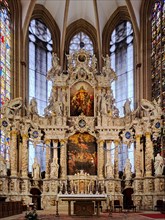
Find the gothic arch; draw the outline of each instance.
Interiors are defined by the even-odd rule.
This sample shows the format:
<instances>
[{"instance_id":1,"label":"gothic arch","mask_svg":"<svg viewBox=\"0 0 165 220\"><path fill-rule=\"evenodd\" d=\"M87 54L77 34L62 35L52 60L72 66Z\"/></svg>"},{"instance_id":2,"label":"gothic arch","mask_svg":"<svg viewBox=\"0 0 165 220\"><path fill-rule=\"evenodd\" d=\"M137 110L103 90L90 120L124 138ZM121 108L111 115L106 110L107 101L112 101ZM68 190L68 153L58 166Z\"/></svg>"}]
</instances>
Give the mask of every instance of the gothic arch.
<instances>
[{"instance_id":1,"label":"gothic arch","mask_svg":"<svg viewBox=\"0 0 165 220\"><path fill-rule=\"evenodd\" d=\"M53 43L53 51L57 53L57 54L59 58L60 52L60 32L59 28L54 19L50 13L43 5L37 4L35 6L30 20L35 19L41 19L45 24L48 28L50 31L52 37ZM27 66L28 62L28 28L27 30L25 44L26 51L25 54L26 59L25 57L26 62L25 62L21 65L24 65L26 70L25 71L25 77L24 98L25 100L25 97L28 97L28 82L29 84L28 75L28 70ZM27 103L27 100L26 101Z\"/></svg>"},{"instance_id":2,"label":"gothic arch","mask_svg":"<svg viewBox=\"0 0 165 220\"><path fill-rule=\"evenodd\" d=\"M34 19L42 19L42 20L46 25L50 31L52 36L53 44L53 49L58 55L59 58L60 54L60 31L58 26L54 19L48 10L42 5L36 4L34 8L33 14L32 15L31 20Z\"/></svg>"},{"instance_id":3,"label":"gothic arch","mask_svg":"<svg viewBox=\"0 0 165 220\"><path fill-rule=\"evenodd\" d=\"M120 23L124 21L128 21L132 23L132 25L134 33L134 56L133 54L134 60L134 96L135 108L138 104L139 100L139 84L140 78L138 72L139 71L138 67L139 67L137 63L139 59L138 55L139 56L137 48L139 47L138 42L138 36L135 34L133 21L132 21L127 8L126 6L121 6L120 8L119 6L109 19L105 26L103 30L102 37L102 52L104 57L107 54L109 54L110 48L110 41L111 35L116 26L120 24Z\"/></svg>"},{"instance_id":4,"label":"gothic arch","mask_svg":"<svg viewBox=\"0 0 165 220\"><path fill-rule=\"evenodd\" d=\"M93 43L94 51L94 53L98 53L97 50L97 38L96 29L88 22L83 19L80 19L72 23L67 27L66 34L66 39L65 48L66 52L69 52L69 45L71 40L73 36L82 31L83 32L89 36Z\"/></svg>"},{"instance_id":5,"label":"gothic arch","mask_svg":"<svg viewBox=\"0 0 165 220\"><path fill-rule=\"evenodd\" d=\"M109 19L105 26L103 30L102 37L102 41L103 55L108 54L109 54L109 44L111 35L116 26L117 25L122 22L126 20L131 22L131 18L130 17L127 9L126 6L121 6L120 8L119 6Z\"/></svg>"},{"instance_id":6,"label":"gothic arch","mask_svg":"<svg viewBox=\"0 0 165 220\"><path fill-rule=\"evenodd\" d=\"M153 0L149 1L142 0L141 11L141 42L142 48L141 48L143 52L142 55L142 64L143 62L142 70L143 74L142 78L143 82L143 97L149 100L151 100L151 75L149 74L150 72L151 63L150 59L151 49L151 36L150 19L150 15L152 6L154 2Z\"/></svg>"},{"instance_id":7,"label":"gothic arch","mask_svg":"<svg viewBox=\"0 0 165 220\"><path fill-rule=\"evenodd\" d=\"M82 31L83 32L90 37L91 40L93 44L94 52L98 60L98 52L97 35L96 30L90 23L83 19L78 19L80 20L75 21L68 26L66 32L65 50L65 53L68 54L69 52L69 48L70 42L73 36L77 34Z\"/></svg>"}]
</instances>

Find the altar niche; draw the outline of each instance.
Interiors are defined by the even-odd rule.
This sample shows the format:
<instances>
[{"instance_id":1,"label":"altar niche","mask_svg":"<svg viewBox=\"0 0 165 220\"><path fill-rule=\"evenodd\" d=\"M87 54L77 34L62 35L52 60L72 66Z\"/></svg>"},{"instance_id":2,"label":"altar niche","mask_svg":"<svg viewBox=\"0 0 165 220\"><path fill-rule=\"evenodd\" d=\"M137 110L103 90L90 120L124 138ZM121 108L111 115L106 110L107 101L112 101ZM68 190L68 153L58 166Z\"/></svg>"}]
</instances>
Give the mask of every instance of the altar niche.
<instances>
[{"instance_id":1,"label":"altar niche","mask_svg":"<svg viewBox=\"0 0 165 220\"><path fill-rule=\"evenodd\" d=\"M78 82L73 85L70 90L70 116L78 116L82 114L86 116L94 116L94 90L91 85L86 82L82 81L83 82Z\"/></svg>"},{"instance_id":2,"label":"altar niche","mask_svg":"<svg viewBox=\"0 0 165 220\"><path fill-rule=\"evenodd\" d=\"M67 171L68 175L73 175L77 173L81 170L91 175L97 175L97 145L95 137L87 133L77 133L73 135L68 139L67 150L68 148L67 155Z\"/></svg>"}]
</instances>

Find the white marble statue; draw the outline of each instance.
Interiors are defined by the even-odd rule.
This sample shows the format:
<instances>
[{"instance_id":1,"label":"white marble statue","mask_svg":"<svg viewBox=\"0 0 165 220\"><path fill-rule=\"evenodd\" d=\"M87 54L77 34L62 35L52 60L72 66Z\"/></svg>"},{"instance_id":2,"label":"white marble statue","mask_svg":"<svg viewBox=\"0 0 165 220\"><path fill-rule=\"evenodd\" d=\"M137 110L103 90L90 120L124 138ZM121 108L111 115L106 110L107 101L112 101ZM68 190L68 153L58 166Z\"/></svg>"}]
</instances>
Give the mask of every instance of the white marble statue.
<instances>
[{"instance_id":1,"label":"white marble statue","mask_svg":"<svg viewBox=\"0 0 165 220\"><path fill-rule=\"evenodd\" d=\"M59 64L59 58L58 58L56 53L53 52L52 55L52 68L48 71L47 76L47 80L51 80L50 81L54 82L55 78L56 75L60 75L61 71L61 66Z\"/></svg>"},{"instance_id":2,"label":"white marble statue","mask_svg":"<svg viewBox=\"0 0 165 220\"><path fill-rule=\"evenodd\" d=\"M34 162L32 166L32 175L33 179L39 179L41 176L40 168L40 164L38 163L37 158L34 158Z\"/></svg>"},{"instance_id":3,"label":"white marble statue","mask_svg":"<svg viewBox=\"0 0 165 220\"><path fill-rule=\"evenodd\" d=\"M36 98L33 97L30 101L30 102L27 109L27 115L38 115L38 110Z\"/></svg>"},{"instance_id":4,"label":"white marble statue","mask_svg":"<svg viewBox=\"0 0 165 220\"><path fill-rule=\"evenodd\" d=\"M3 159L2 155L0 155L0 176L6 176L7 174L7 168L4 158Z\"/></svg>"},{"instance_id":5,"label":"white marble statue","mask_svg":"<svg viewBox=\"0 0 165 220\"><path fill-rule=\"evenodd\" d=\"M162 175L165 164L164 166L164 160L162 156L160 156L159 152L155 158L154 166L155 172L155 176Z\"/></svg>"},{"instance_id":6,"label":"white marble statue","mask_svg":"<svg viewBox=\"0 0 165 220\"><path fill-rule=\"evenodd\" d=\"M131 102L128 98L124 104L123 109L124 107L124 115L126 116L130 114L131 113L131 109L130 106Z\"/></svg>"},{"instance_id":7,"label":"white marble statue","mask_svg":"<svg viewBox=\"0 0 165 220\"><path fill-rule=\"evenodd\" d=\"M126 179L131 179L132 178L132 174L131 169L132 166L129 159L127 157L124 169L124 172Z\"/></svg>"},{"instance_id":8,"label":"white marble statue","mask_svg":"<svg viewBox=\"0 0 165 220\"><path fill-rule=\"evenodd\" d=\"M106 178L113 178L114 176L114 168L112 163L107 163L105 169L106 167Z\"/></svg>"},{"instance_id":9,"label":"white marble statue","mask_svg":"<svg viewBox=\"0 0 165 220\"><path fill-rule=\"evenodd\" d=\"M59 168L58 159L57 158L53 158L53 162L51 164L51 173L50 174L51 178L58 178L58 172Z\"/></svg>"},{"instance_id":10,"label":"white marble statue","mask_svg":"<svg viewBox=\"0 0 165 220\"><path fill-rule=\"evenodd\" d=\"M95 57L95 53L92 57L92 61L91 66L94 71L96 68L97 62L97 58Z\"/></svg>"},{"instance_id":11,"label":"white marble statue","mask_svg":"<svg viewBox=\"0 0 165 220\"><path fill-rule=\"evenodd\" d=\"M106 94L105 90L102 91L101 102L101 111L102 115L107 115L107 105Z\"/></svg>"},{"instance_id":12,"label":"white marble statue","mask_svg":"<svg viewBox=\"0 0 165 220\"><path fill-rule=\"evenodd\" d=\"M53 52L52 55L52 66L55 70L56 68L59 64L59 57L58 59L57 54Z\"/></svg>"},{"instance_id":13,"label":"white marble statue","mask_svg":"<svg viewBox=\"0 0 165 220\"><path fill-rule=\"evenodd\" d=\"M98 90L97 97L97 101L98 113L100 113L101 109L101 101L102 99L101 90Z\"/></svg>"},{"instance_id":14,"label":"white marble statue","mask_svg":"<svg viewBox=\"0 0 165 220\"><path fill-rule=\"evenodd\" d=\"M109 56L110 55L106 54L106 57L103 57L102 55L102 57L104 61L104 67L107 69L109 69L111 65L111 61Z\"/></svg>"}]
</instances>

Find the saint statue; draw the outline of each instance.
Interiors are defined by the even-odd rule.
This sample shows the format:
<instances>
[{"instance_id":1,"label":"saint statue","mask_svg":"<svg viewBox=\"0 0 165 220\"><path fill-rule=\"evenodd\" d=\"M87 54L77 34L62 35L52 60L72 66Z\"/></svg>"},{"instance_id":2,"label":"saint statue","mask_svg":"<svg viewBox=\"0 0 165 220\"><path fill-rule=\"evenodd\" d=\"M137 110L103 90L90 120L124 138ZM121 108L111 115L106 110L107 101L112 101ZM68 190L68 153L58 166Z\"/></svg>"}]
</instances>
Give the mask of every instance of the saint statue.
<instances>
[{"instance_id":1,"label":"saint statue","mask_svg":"<svg viewBox=\"0 0 165 220\"><path fill-rule=\"evenodd\" d=\"M107 69L111 68L110 67L111 62L110 58L108 54L106 54L106 57L103 57L102 55L102 57L104 61L104 67Z\"/></svg>"},{"instance_id":2,"label":"saint statue","mask_svg":"<svg viewBox=\"0 0 165 220\"><path fill-rule=\"evenodd\" d=\"M59 64L59 59L56 53L53 52L52 55L52 65L55 70L56 68Z\"/></svg>"},{"instance_id":3,"label":"saint statue","mask_svg":"<svg viewBox=\"0 0 165 220\"><path fill-rule=\"evenodd\" d=\"M132 174L131 169L132 166L129 159L127 157L124 169L124 172L126 179L131 179L132 178Z\"/></svg>"},{"instance_id":4,"label":"saint statue","mask_svg":"<svg viewBox=\"0 0 165 220\"><path fill-rule=\"evenodd\" d=\"M38 115L38 111L36 98L33 97L30 101L30 103L28 107L28 114L35 115L33 114Z\"/></svg>"},{"instance_id":5,"label":"saint statue","mask_svg":"<svg viewBox=\"0 0 165 220\"><path fill-rule=\"evenodd\" d=\"M164 160L162 156L160 156L159 152L155 158L154 166L155 172L155 176L162 175L165 164L164 166Z\"/></svg>"},{"instance_id":6,"label":"saint statue","mask_svg":"<svg viewBox=\"0 0 165 220\"><path fill-rule=\"evenodd\" d=\"M130 114L131 113L131 109L130 106L131 102L128 98L124 104L123 109L124 107L124 115L126 116Z\"/></svg>"},{"instance_id":7,"label":"saint statue","mask_svg":"<svg viewBox=\"0 0 165 220\"><path fill-rule=\"evenodd\" d=\"M104 90L102 91L101 104L101 111L102 115L107 115L107 104L106 95L106 91Z\"/></svg>"},{"instance_id":8,"label":"saint statue","mask_svg":"<svg viewBox=\"0 0 165 220\"><path fill-rule=\"evenodd\" d=\"M40 170L40 165L37 160L37 158L34 158L34 162L32 166L32 175L33 179L39 179L41 177Z\"/></svg>"},{"instance_id":9,"label":"saint statue","mask_svg":"<svg viewBox=\"0 0 165 220\"><path fill-rule=\"evenodd\" d=\"M106 166L106 177L109 178L113 178L114 176L114 168L112 163L110 162L111 163L107 163Z\"/></svg>"},{"instance_id":10,"label":"saint statue","mask_svg":"<svg viewBox=\"0 0 165 220\"><path fill-rule=\"evenodd\" d=\"M58 158L53 158L53 162L51 164L51 173L50 174L51 178L58 178L58 171L59 169Z\"/></svg>"}]
</instances>

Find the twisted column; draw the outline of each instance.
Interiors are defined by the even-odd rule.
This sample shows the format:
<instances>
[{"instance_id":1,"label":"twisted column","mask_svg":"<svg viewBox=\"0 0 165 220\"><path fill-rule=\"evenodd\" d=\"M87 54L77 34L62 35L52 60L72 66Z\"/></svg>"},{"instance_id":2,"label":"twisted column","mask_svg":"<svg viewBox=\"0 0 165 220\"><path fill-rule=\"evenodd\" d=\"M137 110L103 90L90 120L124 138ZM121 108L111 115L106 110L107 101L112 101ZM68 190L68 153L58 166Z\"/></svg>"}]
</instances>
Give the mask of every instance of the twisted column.
<instances>
[{"instance_id":1,"label":"twisted column","mask_svg":"<svg viewBox=\"0 0 165 220\"><path fill-rule=\"evenodd\" d=\"M28 134L23 134L22 137L22 177L28 177L28 149L27 144L28 138Z\"/></svg>"},{"instance_id":2,"label":"twisted column","mask_svg":"<svg viewBox=\"0 0 165 220\"><path fill-rule=\"evenodd\" d=\"M141 135L138 135L137 133L136 138L136 146L135 159L135 163L136 173L136 177L141 177L141 158L140 145L140 141Z\"/></svg>"},{"instance_id":3,"label":"twisted column","mask_svg":"<svg viewBox=\"0 0 165 220\"><path fill-rule=\"evenodd\" d=\"M60 147L61 145L60 154L60 159L61 173L61 177L62 179L66 179L67 171L67 166L66 161L67 157L66 152L66 140L60 140Z\"/></svg>"},{"instance_id":4,"label":"twisted column","mask_svg":"<svg viewBox=\"0 0 165 220\"><path fill-rule=\"evenodd\" d=\"M152 167L153 151L153 144L151 140L151 135L148 131L146 134L146 142L145 157L145 169L146 167L145 175L149 177L150 176L152 176Z\"/></svg>"},{"instance_id":5,"label":"twisted column","mask_svg":"<svg viewBox=\"0 0 165 220\"><path fill-rule=\"evenodd\" d=\"M45 179L49 179L50 177L50 139L46 139L45 141L46 147L46 170Z\"/></svg>"},{"instance_id":6,"label":"twisted column","mask_svg":"<svg viewBox=\"0 0 165 220\"><path fill-rule=\"evenodd\" d=\"M104 160L104 148L103 150L104 145L104 141L103 140L99 140L98 143L98 161L97 159L98 163L98 170L97 168L98 172L98 178L101 179L103 178L103 174Z\"/></svg>"},{"instance_id":7,"label":"twisted column","mask_svg":"<svg viewBox=\"0 0 165 220\"><path fill-rule=\"evenodd\" d=\"M12 130L11 133L11 138L10 153L10 162L11 172L11 176L17 176L17 132L16 130Z\"/></svg>"}]
</instances>

